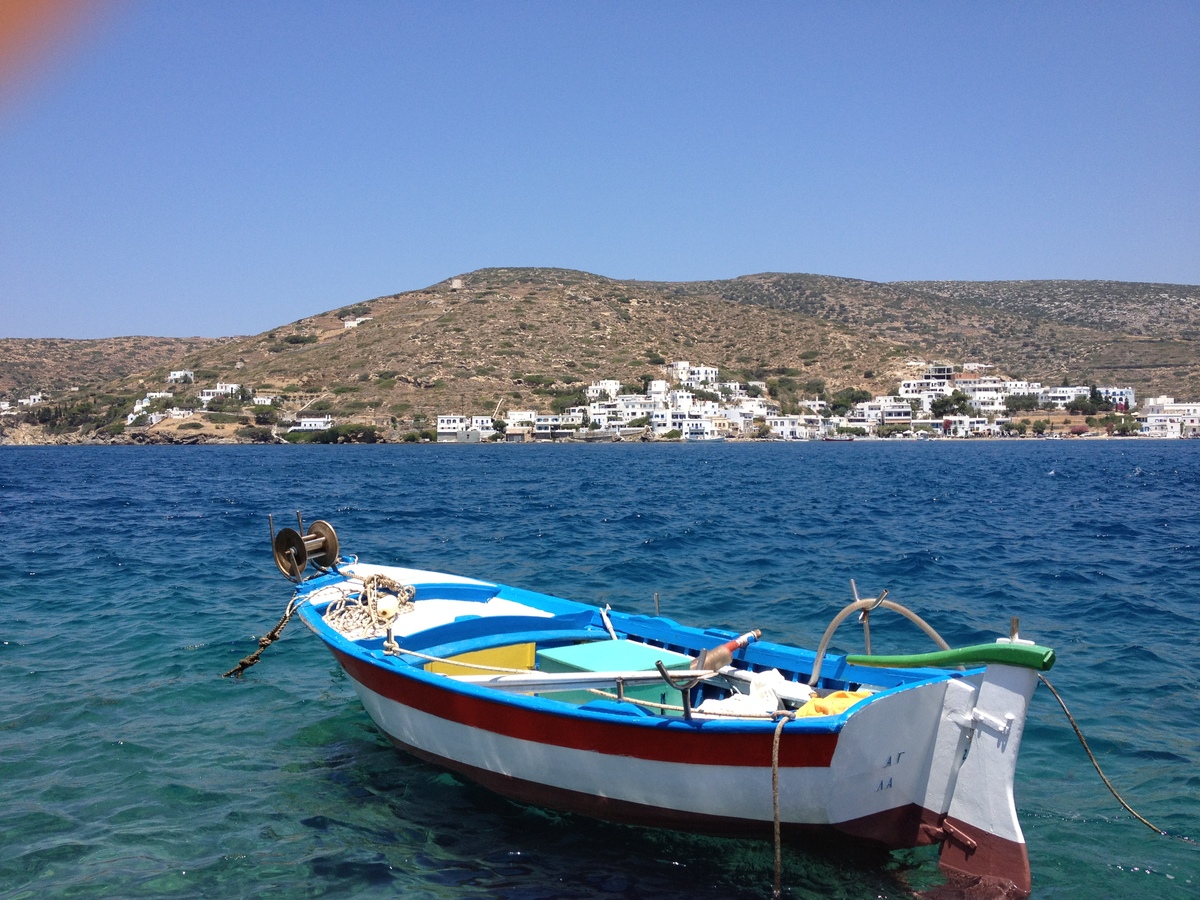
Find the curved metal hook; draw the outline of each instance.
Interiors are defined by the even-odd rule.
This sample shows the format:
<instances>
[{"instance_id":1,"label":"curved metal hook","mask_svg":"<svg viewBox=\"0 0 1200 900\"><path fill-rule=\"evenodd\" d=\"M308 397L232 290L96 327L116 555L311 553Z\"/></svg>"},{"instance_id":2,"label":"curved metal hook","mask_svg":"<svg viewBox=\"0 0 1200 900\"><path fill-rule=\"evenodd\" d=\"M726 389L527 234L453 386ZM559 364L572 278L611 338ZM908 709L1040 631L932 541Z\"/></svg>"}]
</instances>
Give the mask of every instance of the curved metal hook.
<instances>
[{"instance_id":1,"label":"curved metal hook","mask_svg":"<svg viewBox=\"0 0 1200 900\"><path fill-rule=\"evenodd\" d=\"M690 691L711 674L707 671L700 674L693 672L677 681L671 677L661 660L656 660L655 665L661 677L667 685L681 692L685 720L690 720L692 713Z\"/></svg>"}]
</instances>

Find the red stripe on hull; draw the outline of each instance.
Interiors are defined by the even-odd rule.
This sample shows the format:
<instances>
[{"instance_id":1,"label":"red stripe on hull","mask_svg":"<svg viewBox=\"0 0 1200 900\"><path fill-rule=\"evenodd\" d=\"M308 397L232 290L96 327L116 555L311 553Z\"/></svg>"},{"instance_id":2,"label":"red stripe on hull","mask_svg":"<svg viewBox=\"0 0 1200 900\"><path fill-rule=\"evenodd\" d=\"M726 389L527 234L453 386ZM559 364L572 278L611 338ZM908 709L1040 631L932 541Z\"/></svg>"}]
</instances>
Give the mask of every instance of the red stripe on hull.
<instances>
[{"instance_id":1,"label":"red stripe on hull","mask_svg":"<svg viewBox=\"0 0 1200 900\"><path fill-rule=\"evenodd\" d=\"M774 724L768 723L754 732L720 732L679 726L679 722L631 719L627 722L590 720L576 715L559 715L445 689L416 678L409 678L330 647L349 676L373 692L402 705L453 722L515 739L610 755L676 763L763 767L770 765ZM810 733L789 735L786 731L779 750L781 768L829 767L839 738L836 733Z\"/></svg>"}]
</instances>

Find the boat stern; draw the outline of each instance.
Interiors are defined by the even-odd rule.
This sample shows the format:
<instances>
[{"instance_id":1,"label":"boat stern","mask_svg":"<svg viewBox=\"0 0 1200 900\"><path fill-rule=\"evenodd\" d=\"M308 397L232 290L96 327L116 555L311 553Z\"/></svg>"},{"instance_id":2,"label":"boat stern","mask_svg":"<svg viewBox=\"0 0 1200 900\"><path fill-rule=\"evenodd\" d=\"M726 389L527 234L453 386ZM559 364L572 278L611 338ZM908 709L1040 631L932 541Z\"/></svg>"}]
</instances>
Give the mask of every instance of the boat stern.
<instances>
[{"instance_id":1,"label":"boat stern","mask_svg":"<svg viewBox=\"0 0 1200 900\"><path fill-rule=\"evenodd\" d=\"M976 896L1026 897L1032 889L1027 849L1015 806L1014 783L1017 758L1030 701L1037 684L1038 672L1023 666L992 664L986 668L974 707L961 716L957 723L967 732L969 746L956 776L947 814L939 825L941 844L939 866L949 879L949 888Z\"/></svg>"}]
</instances>

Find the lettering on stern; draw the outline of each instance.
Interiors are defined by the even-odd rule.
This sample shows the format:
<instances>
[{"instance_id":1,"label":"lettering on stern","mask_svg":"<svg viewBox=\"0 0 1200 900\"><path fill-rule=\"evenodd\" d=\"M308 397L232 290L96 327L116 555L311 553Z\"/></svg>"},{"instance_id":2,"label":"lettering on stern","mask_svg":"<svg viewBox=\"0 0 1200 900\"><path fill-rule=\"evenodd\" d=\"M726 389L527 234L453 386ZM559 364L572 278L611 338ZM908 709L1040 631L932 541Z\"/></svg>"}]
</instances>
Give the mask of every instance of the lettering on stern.
<instances>
[{"instance_id":1,"label":"lettering on stern","mask_svg":"<svg viewBox=\"0 0 1200 900\"><path fill-rule=\"evenodd\" d=\"M898 767L907 751L901 750L889 755L881 768L886 769ZM894 783L893 777L888 777L879 779L875 792L879 792L891 789Z\"/></svg>"}]
</instances>

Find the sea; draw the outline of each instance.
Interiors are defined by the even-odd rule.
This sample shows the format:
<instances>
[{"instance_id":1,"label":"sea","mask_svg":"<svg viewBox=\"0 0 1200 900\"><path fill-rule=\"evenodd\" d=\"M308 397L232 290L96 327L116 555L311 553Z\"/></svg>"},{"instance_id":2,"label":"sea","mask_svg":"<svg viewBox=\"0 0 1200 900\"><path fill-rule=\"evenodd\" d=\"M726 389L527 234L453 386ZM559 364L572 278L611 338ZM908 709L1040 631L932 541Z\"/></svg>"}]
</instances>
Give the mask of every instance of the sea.
<instances>
[{"instance_id":1,"label":"sea","mask_svg":"<svg viewBox=\"0 0 1200 900\"><path fill-rule=\"evenodd\" d=\"M1018 616L1021 635L1058 651L1049 675L1116 791L1158 831L1133 818L1103 785L1060 707L1043 686L1034 695L1015 787L1038 898L1200 897L1200 441L1027 440L796 443L106 447L0 447L0 897L131 897L680 898L770 898L774 855L768 843L614 825L511 802L395 750L377 733L331 655L296 619L240 681L222 677L279 620L291 593L269 550L270 528L321 518L336 527L344 554L495 580L638 613L660 612L684 624L763 630L764 638L813 646L851 595L881 593L921 614L953 646L993 640ZM939 885L934 848L885 853L838 840L784 847L783 895L797 898L901 898ZM921 652L933 644L903 618L880 611L870 618L874 652ZM833 640L840 652L862 652L863 634L852 617Z\"/></svg>"}]
</instances>

